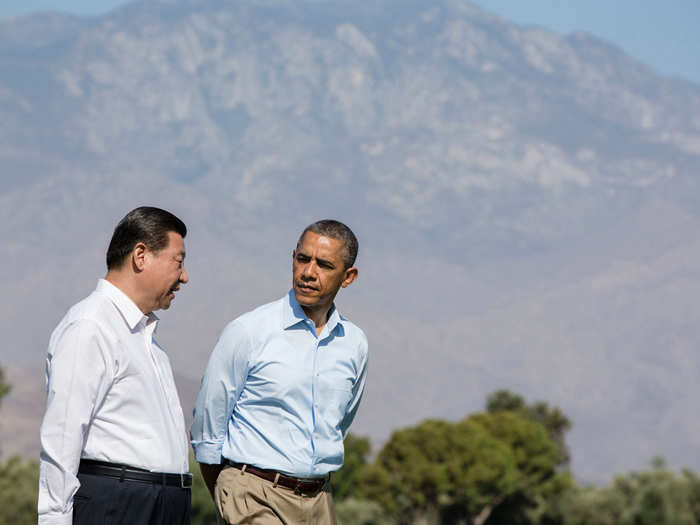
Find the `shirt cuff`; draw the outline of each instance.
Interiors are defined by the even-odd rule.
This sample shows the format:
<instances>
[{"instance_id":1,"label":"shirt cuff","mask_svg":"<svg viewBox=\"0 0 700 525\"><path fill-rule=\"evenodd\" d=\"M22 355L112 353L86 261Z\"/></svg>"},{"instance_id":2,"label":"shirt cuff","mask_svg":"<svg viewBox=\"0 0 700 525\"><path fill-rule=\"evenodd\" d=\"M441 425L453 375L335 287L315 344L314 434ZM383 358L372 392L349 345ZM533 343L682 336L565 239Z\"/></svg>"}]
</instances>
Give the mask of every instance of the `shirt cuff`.
<instances>
[{"instance_id":1,"label":"shirt cuff","mask_svg":"<svg viewBox=\"0 0 700 525\"><path fill-rule=\"evenodd\" d=\"M199 442L192 441L192 445L194 452L195 458L198 463L211 464L220 464L222 458L221 451L223 443L221 442L197 441Z\"/></svg>"},{"instance_id":2,"label":"shirt cuff","mask_svg":"<svg viewBox=\"0 0 700 525\"><path fill-rule=\"evenodd\" d=\"M72 525L72 519L73 515L72 511L65 514L44 514L38 516L38 525Z\"/></svg>"}]
</instances>

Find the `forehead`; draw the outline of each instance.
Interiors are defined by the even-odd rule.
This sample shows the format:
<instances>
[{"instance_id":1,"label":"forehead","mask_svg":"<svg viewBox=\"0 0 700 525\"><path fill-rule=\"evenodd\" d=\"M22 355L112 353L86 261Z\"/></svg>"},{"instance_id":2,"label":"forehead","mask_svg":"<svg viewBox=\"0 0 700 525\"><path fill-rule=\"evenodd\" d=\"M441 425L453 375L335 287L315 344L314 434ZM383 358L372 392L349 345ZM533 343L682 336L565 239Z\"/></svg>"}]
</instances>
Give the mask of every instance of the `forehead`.
<instances>
[{"instance_id":1,"label":"forehead","mask_svg":"<svg viewBox=\"0 0 700 525\"><path fill-rule=\"evenodd\" d=\"M185 246L183 237L177 232L169 231L168 234L168 243L162 251L166 251L176 253L185 253Z\"/></svg>"},{"instance_id":2,"label":"forehead","mask_svg":"<svg viewBox=\"0 0 700 525\"><path fill-rule=\"evenodd\" d=\"M298 244L297 251L310 255L322 255L326 258L334 257L335 258L341 258L344 248L344 241L311 232L306 232Z\"/></svg>"}]
</instances>

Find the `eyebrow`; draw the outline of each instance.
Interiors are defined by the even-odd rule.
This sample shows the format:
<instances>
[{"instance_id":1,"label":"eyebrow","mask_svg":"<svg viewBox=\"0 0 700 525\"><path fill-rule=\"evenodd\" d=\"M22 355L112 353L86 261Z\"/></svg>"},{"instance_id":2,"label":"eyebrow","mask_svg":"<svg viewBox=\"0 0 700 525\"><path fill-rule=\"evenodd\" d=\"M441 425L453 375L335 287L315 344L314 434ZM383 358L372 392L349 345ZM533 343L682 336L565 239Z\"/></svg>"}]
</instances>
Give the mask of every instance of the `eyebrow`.
<instances>
[{"instance_id":1,"label":"eyebrow","mask_svg":"<svg viewBox=\"0 0 700 525\"><path fill-rule=\"evenodd\" d=\"M329 260L317 257L315 257L315 258L318 264L325 264L334 267L336 266L336 264ZM300 256L305 258L311 260L313 257L305 253L298 251L297 250L296 257L300 257Z\"/></svg>"}]
</instances>

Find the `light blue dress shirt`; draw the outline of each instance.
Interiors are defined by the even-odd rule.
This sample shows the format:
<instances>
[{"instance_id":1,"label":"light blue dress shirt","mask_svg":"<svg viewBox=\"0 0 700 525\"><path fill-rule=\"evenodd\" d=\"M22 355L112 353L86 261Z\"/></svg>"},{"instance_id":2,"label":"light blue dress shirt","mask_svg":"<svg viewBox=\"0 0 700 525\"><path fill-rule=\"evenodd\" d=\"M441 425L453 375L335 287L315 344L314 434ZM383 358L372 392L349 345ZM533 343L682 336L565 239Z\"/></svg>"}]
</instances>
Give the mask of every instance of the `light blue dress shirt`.
<instances>
[{"instance_id":1,"label":"light blue dress shirt","mask_svg":"<svg viewBox=\"0 0 700 525\"><path fill-rule=\"evenodd\" d=\"M368 358L367 338L361 329L341 316L334 305L322 334L316 335L314 323L306 316L291 290L285 297L244 314L226 326L211 355L196 404L190 435L196 459L200 463L219 464L222 458L303 478L321 477L342 467L344 454L343 440L357 411L364 389Z\"/></svg>"}]
</instances>

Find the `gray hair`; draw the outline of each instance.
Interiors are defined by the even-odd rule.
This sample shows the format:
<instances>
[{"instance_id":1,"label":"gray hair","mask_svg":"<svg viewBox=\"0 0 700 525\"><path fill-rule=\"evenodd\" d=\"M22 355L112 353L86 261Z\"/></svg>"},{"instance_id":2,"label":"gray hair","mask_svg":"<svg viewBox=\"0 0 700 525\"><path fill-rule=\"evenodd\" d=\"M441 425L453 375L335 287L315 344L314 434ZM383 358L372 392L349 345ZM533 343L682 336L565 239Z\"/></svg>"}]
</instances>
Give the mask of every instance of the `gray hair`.
<instances>
[{"instance_id":1,"label":"gray hair","mask_svg":"<svg viewBox=\"0 0 700 525\"><path fill-rule=\"evenodd\" d=\"M343 241L344 247L342 258L346 268L352 267L355 262L358 251L358 242L356 237L350 228L337 220L325 219L313 223L305 228L300 237L297 244L299 246L305 234L310 232L327 237Z\"/></svg>"}]
</instances>

